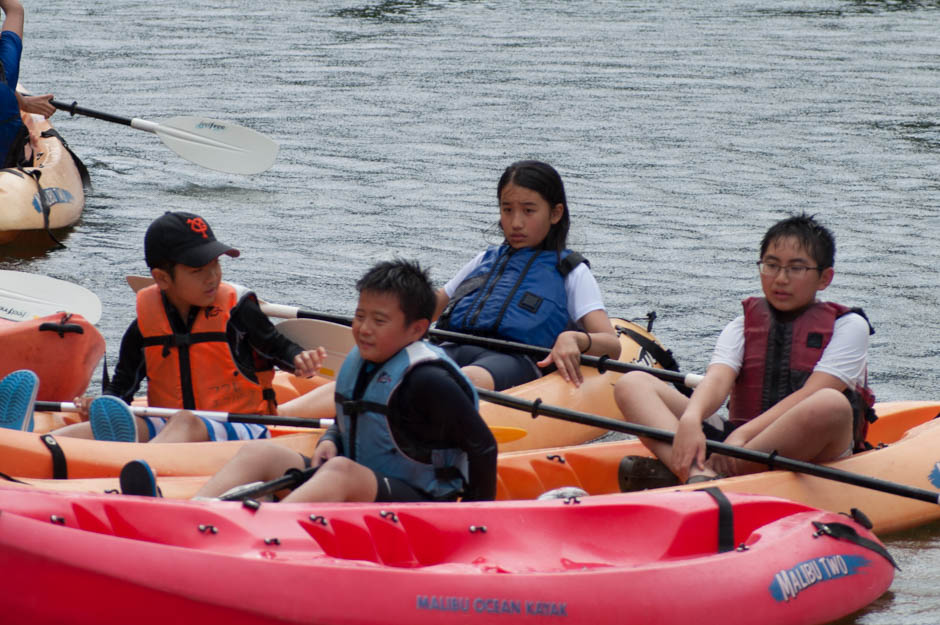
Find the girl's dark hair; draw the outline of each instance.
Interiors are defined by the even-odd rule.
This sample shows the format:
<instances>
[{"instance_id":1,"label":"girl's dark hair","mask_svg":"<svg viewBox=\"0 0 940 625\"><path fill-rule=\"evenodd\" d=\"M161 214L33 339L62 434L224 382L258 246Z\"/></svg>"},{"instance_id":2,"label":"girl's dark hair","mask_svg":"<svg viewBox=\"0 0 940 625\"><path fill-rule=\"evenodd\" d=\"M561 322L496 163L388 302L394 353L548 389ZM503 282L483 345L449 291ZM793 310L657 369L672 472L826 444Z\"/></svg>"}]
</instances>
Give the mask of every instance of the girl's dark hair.
<instances>
[{"instance_id":1,"label":"girl's dark hair","mask_svg":"<svg viewBox=\"0 0 940 625\"><path fill-rule=\"evenodd\" d=\"M820 270L833 267L836 247L834 237L831 231L816 221L815 216L802 213L780 221L773 225L766 233L761 242L760 255L762 259L771 243L783 238L794 237L806 251L810 253Z\"/></svg>"},{"instance_id":2,"label":"girl's dark hair","mask_svg":"<svg viewBox=\"0 0 940 625\"><path fill-rule=\"evenodd\" d=\"M497 188L497 198L500 202L503 188L510 183L537 192L549 205L551 209L560 203L563 207L563 214L558 223L552 225L545 239L541 245L542 249L560 252L566 248L570 221L568 205L563 183L560 174L549 164L535 160L520 160L507 167L499 180Z\"/></svg>"},{"instance_id":3,"label":"girl's dark hair","mask_svg":"<svg viewBox=\"0 0 940 625\"><path fill-rule=\"evenodd\" d=\"M398 260L380 262L369 269L355 285L359 293L366 292L396 295L407 325L419 319L432 319L436 305L436 298L427 273L418 263L397 259Z\"/></svg>"}]
</instances>

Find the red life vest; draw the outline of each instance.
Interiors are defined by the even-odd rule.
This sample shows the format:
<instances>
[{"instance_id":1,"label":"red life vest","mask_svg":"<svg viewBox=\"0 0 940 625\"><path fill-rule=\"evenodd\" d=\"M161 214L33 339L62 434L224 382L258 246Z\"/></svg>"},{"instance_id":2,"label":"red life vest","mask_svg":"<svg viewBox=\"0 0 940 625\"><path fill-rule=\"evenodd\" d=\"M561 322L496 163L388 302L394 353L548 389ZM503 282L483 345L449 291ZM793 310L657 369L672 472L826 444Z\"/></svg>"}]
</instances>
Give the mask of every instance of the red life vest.
<instances>
[{"instance_id":1,"label":"red life vest","mask_svg":"<svg viewBox=\"0 0 940 625\"><path fill-rule=\"evenodd\" d=\"M232 309L239 303L239 297L235 287L221 282L214 303L199 311L190 331L185 334L174 334L165 310L162 294L156 285L140 290L137 295L137 322L144 341L148 383L148 403L152 406L233 412L276 414L276 404L273 400L273 369L257 371L252 379L240 370L233 357L226 332ZM193 405L184 405L184 399L187 395L193 398Z\"/></svg>"},{"instance_id":2,"label":"red life vest","mask_svg":"<svg viewBox=\"0 0 940 625\"><path fill-rule=\"evenodd\" d=\"M779 321L765 298L752 297L743 301L744 315L744 353L741 369L736 379L728 406L730 419L733 425L738 426L758 416L790 394L803 386L831 340L836 320L847 313L860 311L830 302L816 302L794 319L787 322ZM863 443L869 423L875 420L873 409L874 395L867 385L846 389L855 414L855 434L856 446Z\"/></svg>"}]
</instances>

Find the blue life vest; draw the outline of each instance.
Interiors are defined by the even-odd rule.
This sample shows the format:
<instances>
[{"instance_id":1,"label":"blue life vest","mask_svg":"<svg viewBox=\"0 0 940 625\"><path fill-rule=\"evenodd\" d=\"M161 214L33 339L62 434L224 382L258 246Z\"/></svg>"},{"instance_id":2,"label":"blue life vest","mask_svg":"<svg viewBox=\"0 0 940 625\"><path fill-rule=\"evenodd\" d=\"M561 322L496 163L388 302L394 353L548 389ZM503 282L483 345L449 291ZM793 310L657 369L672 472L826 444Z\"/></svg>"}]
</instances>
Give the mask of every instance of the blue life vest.
<instances>
[{"instance_id":1,"label":"blue life vest","mask_svg":"<svg viewBox=\"0 0 940 625\"><path fill-rule=\"evenodd\" d=\"M438 348L424 341L416 341L400 351L373 373L361 396L354 397L355 386L364 362L355 346L344 361L336 381L336 420L345 456L381 474L399 479L435 498L449 498L461 492L469 479L469 466L467 453L458 448L431 449L431 464L418 461L405 454L395 442L387 417L389 403L404 379L416 365L431 362L440 363L449 368L460 385L478 407L478 399L474 387L455 364Z\"/></svg>"},{"instance_id":2,"label":"blue life vest","mask_svg":"<svg viewBox=\"0 0 940 625\"><path fill-rule=\"evenodd\" d=\"M455 290L449 306L442 314L437 324L439 328L476 335L501 338L552 348L559 334L569 326L565 277L581 262L588 262L579 253L565 250L559 254L554 251L531 248L514 249L509 244L487 249L480 263Z\"/></svg>"}]
</instances>

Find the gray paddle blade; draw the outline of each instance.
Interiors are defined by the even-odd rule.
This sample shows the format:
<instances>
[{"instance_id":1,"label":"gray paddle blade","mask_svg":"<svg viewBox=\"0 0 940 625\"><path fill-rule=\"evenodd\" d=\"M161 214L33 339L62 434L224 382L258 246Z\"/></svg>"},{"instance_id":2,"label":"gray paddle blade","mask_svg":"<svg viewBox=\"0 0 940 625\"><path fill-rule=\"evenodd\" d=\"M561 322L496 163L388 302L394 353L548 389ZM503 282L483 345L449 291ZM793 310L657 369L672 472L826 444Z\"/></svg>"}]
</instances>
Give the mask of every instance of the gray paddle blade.
<instances>
[{"instance_id":1,"label":"gray paddle blade","mask_svg":"<svg viewBox=\"0 0 940 625\"><path fill-rule=\"evenodd\" d=\"M274 164L278 151L278 144L259 132L228 122L202 117L182 116L155 125L153 130L161 139L165 145L187 160L207 168L227 173L246 174L256 174L267 170Z\"/></svg>"}]
</instances>

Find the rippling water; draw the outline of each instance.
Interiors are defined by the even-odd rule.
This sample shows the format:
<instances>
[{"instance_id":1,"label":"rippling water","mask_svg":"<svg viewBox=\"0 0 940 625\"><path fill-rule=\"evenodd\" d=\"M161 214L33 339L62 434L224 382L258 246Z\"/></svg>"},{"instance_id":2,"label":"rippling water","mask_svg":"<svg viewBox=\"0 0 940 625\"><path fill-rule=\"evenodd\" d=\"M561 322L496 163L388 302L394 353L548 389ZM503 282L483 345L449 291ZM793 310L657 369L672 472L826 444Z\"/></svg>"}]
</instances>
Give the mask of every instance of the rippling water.
<instances>
[{"instance_id":1,"label":"rippling water","mask_svg":"<svg viewBox=\"0 0 940 625\"><path fill-rule=\"evenodd\" d=\"M566 182L573 219L571 243L591 260L612 313L633 318L657 311L656 332L687 371L703 370L720 327L738 311L738 300L760 289L754 268L759 238L770 224L794 210L815 213L837 233L837 277L826 297L865 308L877 329L871 349L871 380L880 400L935 399L940 353L936 251L940 238L940 36L940 3L922 1L640 2L460 1L312 2L50 0L28 4L23 84L90 108L157 121L192 113L233 121L266 133L282 145L278 165L261 177L231 176L189 166L149 134L95 120L56 115L53 121L90 168L95 186L81 223L66 236L66 250L47 251L35 241L3 250L0 265L71 280L98 292L107 314L100 324L112 364L134 304L123 275L147 272L140 250L145 227L162 210L189 210L206 216L221 239L242 249L242 258L225 262L226 278L255 287L265 299L348 315L354 302L353 281L372 261L398 255L423 260L440 285L493 237L496 181L504 166L520 158L539 158L557 165ZM847 623L935 623L936 619L940 534L935 526L888 541L902 567L889 595Z\"/></svg>"}]
</instances>

